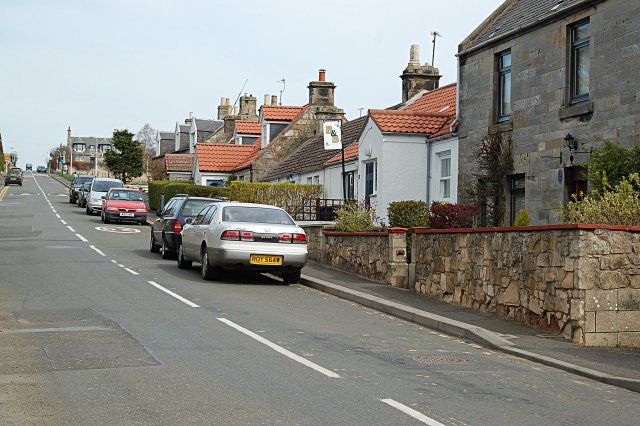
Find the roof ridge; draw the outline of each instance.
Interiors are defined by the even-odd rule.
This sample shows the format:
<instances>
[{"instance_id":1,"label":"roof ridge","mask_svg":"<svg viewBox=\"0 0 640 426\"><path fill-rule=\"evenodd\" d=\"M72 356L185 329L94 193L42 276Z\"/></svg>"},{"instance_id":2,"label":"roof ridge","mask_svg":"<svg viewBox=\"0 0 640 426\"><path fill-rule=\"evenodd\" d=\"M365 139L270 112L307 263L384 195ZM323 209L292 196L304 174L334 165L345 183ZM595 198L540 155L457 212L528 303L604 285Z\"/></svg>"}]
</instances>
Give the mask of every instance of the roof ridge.
<instances>
[{"instance_id":1,"label":"roof ridge","mask_svg":"<svg viewBox=\"0 0 640 426\"><path fill-rule=\"evenodd\" d=\"M441 118L449 118L456 113L432 112L425 112L427 111L419 112L414 112L410 110L390 110L370 109L369 114L394 115L403 116L401 115L408 116L426 117Z\"/></svg>"}]
</instances>

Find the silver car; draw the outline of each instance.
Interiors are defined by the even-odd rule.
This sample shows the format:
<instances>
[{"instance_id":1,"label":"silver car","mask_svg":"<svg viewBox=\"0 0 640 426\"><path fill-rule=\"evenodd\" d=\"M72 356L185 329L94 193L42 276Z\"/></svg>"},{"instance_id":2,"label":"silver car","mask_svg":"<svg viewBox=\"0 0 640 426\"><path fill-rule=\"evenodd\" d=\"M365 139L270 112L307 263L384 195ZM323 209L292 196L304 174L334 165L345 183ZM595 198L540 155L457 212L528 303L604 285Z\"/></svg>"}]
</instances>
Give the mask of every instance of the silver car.
<instances>
[{"instance_id":1,"label":"silver car","mask_svg":"<svg viewBox=\"0 0 640 426\"><path fill-rule=\"evenodd\" d=\"M308 258L306 234L284 210L274 206L248 203L220 202L207 205L194 219L187 219L181 233L181 237L177 252L178 268L189 269L193 261L200 262L202 278L208 280L215 278L221 268L270 272L280 275L285 283L296 283L300 280L301 271Z\"/></svg>"},{"instance_id":2,"label":"silver car","mask_svg":"<svg viewBox=\"0 0 640 426\"><path fill-rule=\"evenodd\" d=\"M87 195L86 194L85 211L87 215L92 215L95 213L100 213L102 210L103 201L102 197L106 195L110 188L123 188L124 186L123 182L119 179L103 178L96 178L91 181L91 186Z\"/></svg>"}]
</instances>

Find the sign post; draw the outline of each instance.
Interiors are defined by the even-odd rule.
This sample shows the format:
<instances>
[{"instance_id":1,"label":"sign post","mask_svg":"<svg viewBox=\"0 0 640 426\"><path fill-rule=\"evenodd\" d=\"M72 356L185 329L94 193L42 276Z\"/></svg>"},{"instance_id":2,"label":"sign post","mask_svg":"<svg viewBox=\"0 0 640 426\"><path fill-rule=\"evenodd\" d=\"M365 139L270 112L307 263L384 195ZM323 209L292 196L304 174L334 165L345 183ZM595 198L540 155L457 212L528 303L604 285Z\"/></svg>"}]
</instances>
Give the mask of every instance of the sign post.
<instances>
[{"instance_id":1,"label":"sign post","mask_svg":"<svg viewBox=\"0 0 640 426\"><path fill-rule=\"evenodd\" d=\"M327 121L323 123L323 134L325 150L332 150L341 149L342 175L343 198L346 203L347 200L345 163L344 152L344 148L341 137L341 121Z\"/></svg>"}]
</instances>

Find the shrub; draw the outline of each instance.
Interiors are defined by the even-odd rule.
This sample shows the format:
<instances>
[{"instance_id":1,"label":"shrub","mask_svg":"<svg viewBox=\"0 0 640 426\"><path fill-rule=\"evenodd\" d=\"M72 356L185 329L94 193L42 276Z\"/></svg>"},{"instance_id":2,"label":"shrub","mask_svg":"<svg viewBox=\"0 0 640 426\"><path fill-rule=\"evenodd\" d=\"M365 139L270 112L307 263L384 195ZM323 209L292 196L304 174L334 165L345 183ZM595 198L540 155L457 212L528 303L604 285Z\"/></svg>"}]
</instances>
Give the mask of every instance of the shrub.
<instances>
[{"instance_id":1,"label":"shrub","mask_svg":"<svg viewBox=\"0 0 640 426\"><path fill-rule=\"evenodd\" d=\"M628 178L624 178L611 190L606 190L601 193L596 191L587 195L579 202L574 194L574 200L569 202L561 213L562 220L567 223L578 223L601 224L635 226L640 226L640 194L633 188L640 186L640 176L636 173L632 173Z\"/></svg>"},{"instance_id":2,"label":"shrub","mask_svg":"<svg viewBox=\"0 0 640 426\"><path fill-rule=\"evenodd\" d=\"M456 228L468 228L473 227L475 217L480 209L478 205L470 204L460 204L434 203L431 205L430 216L430 227L439 229Z\"/></svg>"},{"instance_id":3,"label":"shrub","mask_svg":"<svg viewBox=\"0 0 640 426\"><path fill-rule=\"evenodd\" d=\"M518 218L514 221L514 226L519 227L525 226L529 226L530 222L530 220L528 212L526 209L521 209L523 210L520 210Z\"/></svg>"},{"instance_id":4,"label":"shrub","mask_svg":"<svg viewBox=\"0 0 640 426\"><path fill-rule=\"evenodd\" d=\"M429 222L429 209L426 202L409 200L407 201L389 202L388 213L389 226L394 227L400 227L411 228L419 226L428 226Z\"/></svg>"},{"instance_id":5,"label":"shrub","mask_svg":"<svg viewBox=\"0 0 640 426\"><path fill-rule=\"evenodd\" d=\"M611 189L632 173L640 173L640 146L635 146L631 148L626 148L606 140L602 147L591 152L590 159L588 163L589 180L593 189L600 192ZM637 184L633 183L638 188Z\"/></svg>"},{"instance_id":6,"label":"shrub","mask_svg":"<svg viewBox=\"0 0 640 426\"><path fill-rule=\"evenodd\" d=\"M368 208L362 203L351 202L343 205L336 210L336 229L340 231L353 232L364 232L374 230L375 215L374 210Z\"/></svg>"},{"instance_id":7,"label":"shrub","mask_svg":"<svg viewBox=\"0 0 640 426\"><path fill-rule=\"evenodd\" d=\"M217 198L229 197L229 188L210 186L200 186L188 181L152 181L148 183L149 207L154 210L159 211L160 207L161 195L164 195L164 199L165 203L174 196L181 193L193 196Z\"/></svg>"},{"instance_id":8,"label":"shrub","mask_svg":"<svg viewBox=\"0 0 640 426\"><path fill-rule=\"evenodd\" d=\"M294 184L286 182L274 184L266 183L235 181L231 181L230 184L231 191L230 198L236 201L243 202L258 203L275 205L289 211L291 211L297 207L302 205L309 200L323 197L324 193L324 189L321 185L299 184Z\"/></svg>"}]
</instances>

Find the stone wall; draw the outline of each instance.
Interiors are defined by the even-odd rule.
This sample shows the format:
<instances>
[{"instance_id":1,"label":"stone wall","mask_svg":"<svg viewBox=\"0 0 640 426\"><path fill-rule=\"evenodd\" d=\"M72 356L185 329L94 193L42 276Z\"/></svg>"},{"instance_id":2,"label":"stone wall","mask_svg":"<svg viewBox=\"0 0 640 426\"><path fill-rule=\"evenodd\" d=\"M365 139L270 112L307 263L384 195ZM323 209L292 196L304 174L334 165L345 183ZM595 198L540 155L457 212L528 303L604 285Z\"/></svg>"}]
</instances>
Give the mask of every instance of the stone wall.
<instances>
[{"instance_id":1,"label":"stone wall","mask_svg":"<svg viewBox=\"0 0 640 426\"><path fill-rule=\"evenodd\" d=\"M444 230L417 229L413 238L412 255L415 265L415 290L419 293L437 297L445 301L524 322L533 326L573 339L576 343L591 346L621 346L640 347L640 233L640 228L626 231L621 227L604 227L583 225L559 225L550 227L500 228L462 232L448 232Z\"/></svg>"}]
</instances>

